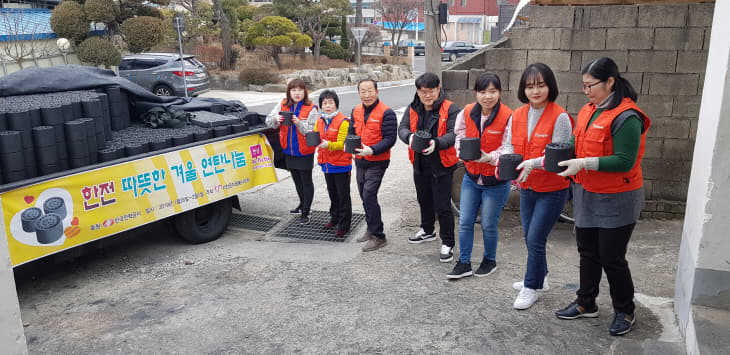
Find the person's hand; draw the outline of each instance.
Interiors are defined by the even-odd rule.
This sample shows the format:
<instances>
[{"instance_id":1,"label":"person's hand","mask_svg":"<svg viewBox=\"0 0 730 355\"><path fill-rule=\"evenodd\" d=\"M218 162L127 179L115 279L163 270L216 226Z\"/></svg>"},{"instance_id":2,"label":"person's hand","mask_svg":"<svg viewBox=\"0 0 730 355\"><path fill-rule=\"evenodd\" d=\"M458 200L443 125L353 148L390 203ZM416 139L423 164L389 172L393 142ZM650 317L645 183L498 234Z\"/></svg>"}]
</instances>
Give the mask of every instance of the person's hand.
<instances>
[{"instance_id":1,"label":"person's hand","mask_svg":"<svg viewBox=\"0 0 730 355\"><path fill-rule=\"evenodd\" d=\"M324 140L320 143L321 144L316 147L322 149L323 149L328 147L329 143L329 141L325 140Z\"/></svg>"},{"instance_id":2,"label":"person's hand","mask_svg":"<svg viewBox=\"0 0 730 355\"><path fill-rule=\"evenodd\" d=\"M568 168L564 171L556 175L567 177L568 176L574 175L581 170L585 169L586 165L586 161L585 158L580 158L576 159L572 159L564 161L558 162L557 166L563 166Z\"/></svg>"},{"instance_id":3,"label":"person's hand","mask_svg":"<svg viewBox=\"0 0 730 355\"><path fill-rule=\"evenodd\" d=\"M355 149L356 153L356 155L361 156L368 156L373 155L374 152L373 151L371 147L363 145L363 148L357 148Z\"/></svg>"},{"instance_id":4,"label":"person's hand","mask_svg":"<svg viewBox=\"0 0 730 355\"><path fill-rule=\"evenodd\" d=\"M410 134L408 140L408 148L411 149L412 149L412 144L414 136L414 134Z\"/></svg>"},{"instance_id":5,"label":"person's hand","mask_svg":"<svg viewBox=\"0 0 730 355\"><path fill-rule=\"evenodd\" d=\"M277 118L277 120L279 124L283 123L283 122L285 119L285 117L281 115L278 115Z\"/></svg>"},{"instance_id":6,"label":"person's hand","mask_svg":"<svg viewBox=\"0 0 730 355\"><path fill-rule=\"evenodd\" d=\"M296 125L298 125L301 121L298 117L294 116L293 118L292 116L292 122Z\"/></svg>"},{"instance_id":7,"label":"person's hand","mask_svg":"<svg viewBox=\"0 0 730 355\"><path fill-rule=\"evenodd\" d=\"M517 166L516 170L522 170L517 179L515 180L519 183L522 183L526 181L529 175L534 168L534 161L530 159L531 160L525 160Z\"/></svg>"},{"instance_id":8,"label":"person's hand","mask_svg":"<svg viewBox=\"0 0 730 355\"><path fill-rule=\"evenodd\" d=\"M491 154L488 154L483 151L480 151L481 155L479 159L475 160L474 161L474 162L481 163L489 163L492 161L492 157Z\"/></svg>"},{"instance_id":9,"label":"person's hand","mask_svg":"<svg viewBox=\"0 0 730 355\"><path fill-rule=\"evenodd\" d=\"M422 150L422 154L426 156L431 154L434 152L435 148L435 139L434 141L433 139L429 141L429 146L426 148Z\"/></svg>"}]
</instances>

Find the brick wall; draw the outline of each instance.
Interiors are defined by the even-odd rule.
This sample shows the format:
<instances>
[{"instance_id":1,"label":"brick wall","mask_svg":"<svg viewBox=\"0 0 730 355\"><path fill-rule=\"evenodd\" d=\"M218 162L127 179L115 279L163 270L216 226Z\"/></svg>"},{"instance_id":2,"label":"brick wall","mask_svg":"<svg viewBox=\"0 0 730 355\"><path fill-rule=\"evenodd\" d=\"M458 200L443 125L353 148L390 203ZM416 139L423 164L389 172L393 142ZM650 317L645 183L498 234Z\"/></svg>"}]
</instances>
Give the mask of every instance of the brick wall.
<instances>
[{"instance_id":1,"label":"brick wall","mask_svg":"<svg viewBox=\"0 0 730 355\"><path fill-rule=\"evenodd\" d=\"M640 94L637 103L653 121L648 134L643 166L647 204L643 217L670 218L681 216L686 198L704 77L714 4L710 3L686 4L586 6L529 6L523 14L531 20L525 27L513 28L506 41L476 56L460 62L443 72L443 86L449 98L461 106L474 101L473 84L476 77L487 70L500 76L503 88L502 101L512 108L520 107L516 92L522 71L529 63L542 62L550 66L556 75L560 91L557 102L575 116L587 100L581 89L581 68L591 59L604 56L612 57L621 72Z\"/></svg>"}]
</instances>

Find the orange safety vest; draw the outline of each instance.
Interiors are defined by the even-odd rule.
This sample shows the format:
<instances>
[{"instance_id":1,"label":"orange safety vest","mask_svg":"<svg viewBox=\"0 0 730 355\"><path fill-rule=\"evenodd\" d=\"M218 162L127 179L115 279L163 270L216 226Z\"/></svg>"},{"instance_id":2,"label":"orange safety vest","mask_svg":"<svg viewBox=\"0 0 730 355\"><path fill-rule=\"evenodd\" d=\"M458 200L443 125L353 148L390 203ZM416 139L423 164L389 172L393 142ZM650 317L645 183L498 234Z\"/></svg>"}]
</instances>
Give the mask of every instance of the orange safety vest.
<instances>
[{"instance_id":1,"label":"orange safety vest","mask_svg":"<svg viewBox=\"0 0 730 355\"><path fill-rule=\"evenodd\" d=\"M439 112L439 119L437 133L439 138L447 133L448 112L452 102L448 100L444 100L441 105ZM443 166L448 167L455 165L458 161L458 156L457 158L455 147L453 146L439 151L440 159ZM417 131L418 113L411 108L409 108L410 130L413 134ZM413 164L415 155L413 149L408 149L410 162Z\"/></svg>"},{"instance_id":2,"label":"orange safety vest","mask_svg":"<svg viewBox=\"0 0 730 355\"><path fill-rule=\"evenodd\" d=\"M362 104L358 105L353 111L353 118L356 134L361 137L362 144L366 146L372 146L382 141L382 122L385 111L389 109L389 107L381 102L379 102L372 110L366 123L364 119L364 114L365 110ZM380 154L367 156L356 156L357 159L363 159L370 161L382 161L390 159L390 149Z\"/></svg>"},{"instance_id":3,"label":"orange safety vest","mask_svg":"<svg viewBox=\"0 0 730 355\"><path fill-rule=\"evenodd\" d=\"M481 134L481 150L487 153L494 151L500 147L507 124L513 112L507 105L500 103L499 110L490 125L484 128ZM467 171L472 175L495 176L495 166L488 163L479 163L472 161L463 161ZM465 105L464 114L466 128L465 137L472 138L480 137L479 127L470 116L471 112L477 103ZM481 119L481 111L480 113L480 121Z\"/></svg>"},{"instance_id":4,"label":"orange safety vest","mask_svg":"<svg viewBox=\"0 0 730 355\"><path fill-rule=\"evenodd\" d=\"M298 131L295 126L288 126L280 125L279 136L282 148L286 154L293 156L305 156L314 154L316 147L310 147L306 145L306 137ZM311 111L314 107L314 105L302 105L298 118L303 121L306 121ZM290 111L290 107L285 105L286 103L286 99L284 99L281 104L281 111ZM296 146L298 149L294 150ZM291 132L297 132L295 134ZM291 149L290 146L290 141L291 143Z\"/></svg>"},{"instance_id":5,"label":"orange safety vest","mask_svg":"<svg viewBox=\"0 0 730 355\"><path fill-rule=\"evenodd\" d=\"M565 109L553 102L548 102L532 133L528 142L528 118L529 104L523 106L514 111L512 122L512 144L516 154L521 154L524 160L537 158L544 155L546 145L552 142L552 136L555 124L559 115L566 112ZM560 176L555 173L538 169L534 169L526 181L520 184L521 188L526 189L530 188L538 192L548 192L561 190L569 187L570 181L564 177ZM573 121L571 116L571 126Z\"/></svg>"},{"instance_id":6,"label":"orange safety vest","mask_svg":"<svg viewBox=\"0 0 730 355\"><path fill-rule=\"evenodd\" d=\"M332 120L329 125L325 130L325 119L323 118L318 119L316 125L316 131L320 132L322 139L331 142L336 142L338 137L340 126L348 118L339 112ZM327 148L320 148L318 151L318 164L329 164L339 166L347 166L351 165L352 159L352 155L341 150L335 151L331 151Z\"/></svg>"},{"instance_id":7,"label":"orange safety vest","mask_svg":"<svg viewBox=\"0 0 730 355\"><path fill-rule=\"evenodd\" d=\"M611 125L614 119L627 110L634 110L639 113L639 118L643 120L644 128L641 137L640 145L636 161L632 169L627 172L608 172L581 170L577 174L575 179L576 183L580 183L585 190L596 193L615 193L636 190L643 185L641 161L645 151L646 133L651 123L649 117L637 107L634 101L629 98L624 98L616 108L602 112L588 128L587 126L597 107L591 103L586 104L579 113L574 131L577 158L610 156L614 154L613 149L613 137L611 133Z\"/></svg>"}]
</instances>

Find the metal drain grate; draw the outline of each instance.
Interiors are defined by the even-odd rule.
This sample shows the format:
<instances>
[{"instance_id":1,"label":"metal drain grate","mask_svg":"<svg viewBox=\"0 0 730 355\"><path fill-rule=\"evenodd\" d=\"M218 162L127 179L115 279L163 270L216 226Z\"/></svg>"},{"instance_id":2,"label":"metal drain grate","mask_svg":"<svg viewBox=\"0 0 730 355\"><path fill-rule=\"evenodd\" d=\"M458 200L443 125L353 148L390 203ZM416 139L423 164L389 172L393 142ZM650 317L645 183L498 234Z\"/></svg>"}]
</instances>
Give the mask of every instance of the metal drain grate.
<instances>
[{"instance_id":1,"label":"metal drain grate","mask_svg":"<svg viewBox=\"0 0 730 355\"><path fill-rule=\"evenodd\" d=\"M335 237L336 228L330 229L325 229L324 225L330 221L329 212L321 211L312 211L310 218L312 219L308 225L299 225L299 217L293 217L283 229L276 233L277 237L336 242L344 242L350 236L352 231L357 230L360 223L364 221L365 214L353 213L350 231L344 237Z\"/></svg>"},{"instance_id":2,"label":"metal drain grate","mask_svg":"<svg viewBox=\"0 0 730 355\"><path fill-rule=\"evenodd\" d=\"M243 214L234 213L231 218L230 225L232 227L240 228L258 231L266 232L270 230L280 222L280 219L263 217L256 216Z\"/></svg>"}]
</instances>

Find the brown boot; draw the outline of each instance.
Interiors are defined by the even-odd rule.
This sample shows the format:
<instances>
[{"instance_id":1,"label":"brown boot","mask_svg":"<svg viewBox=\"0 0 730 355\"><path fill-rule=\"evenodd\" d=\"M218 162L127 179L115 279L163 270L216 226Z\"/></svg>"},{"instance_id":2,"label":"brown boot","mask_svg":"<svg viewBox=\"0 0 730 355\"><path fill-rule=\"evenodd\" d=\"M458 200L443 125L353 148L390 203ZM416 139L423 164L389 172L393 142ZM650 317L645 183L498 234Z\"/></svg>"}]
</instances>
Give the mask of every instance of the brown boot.
<instances>
[{"instance_id":1,"label":"brown boot","mask_svg":"<svg viewBox=\"0 0 730 355\"><path fill-rule=\"evenodd\" d=\"M387 245L387 240L374 237L365 244L362 249L364 252L373 251L383 247Z\"/></svg>"},{"instance_id":2,"label":"brown boot","mask_svg":"<svg viewBox=\"0 0 730 355\"><path fill-rule=\"evenodd\" d=\"M376 237L370 232L366 229L365 233L360 237L356 239L356 243L357 241L358 243L370 241L372 239Z\"/></svg>"}]
</instances>

